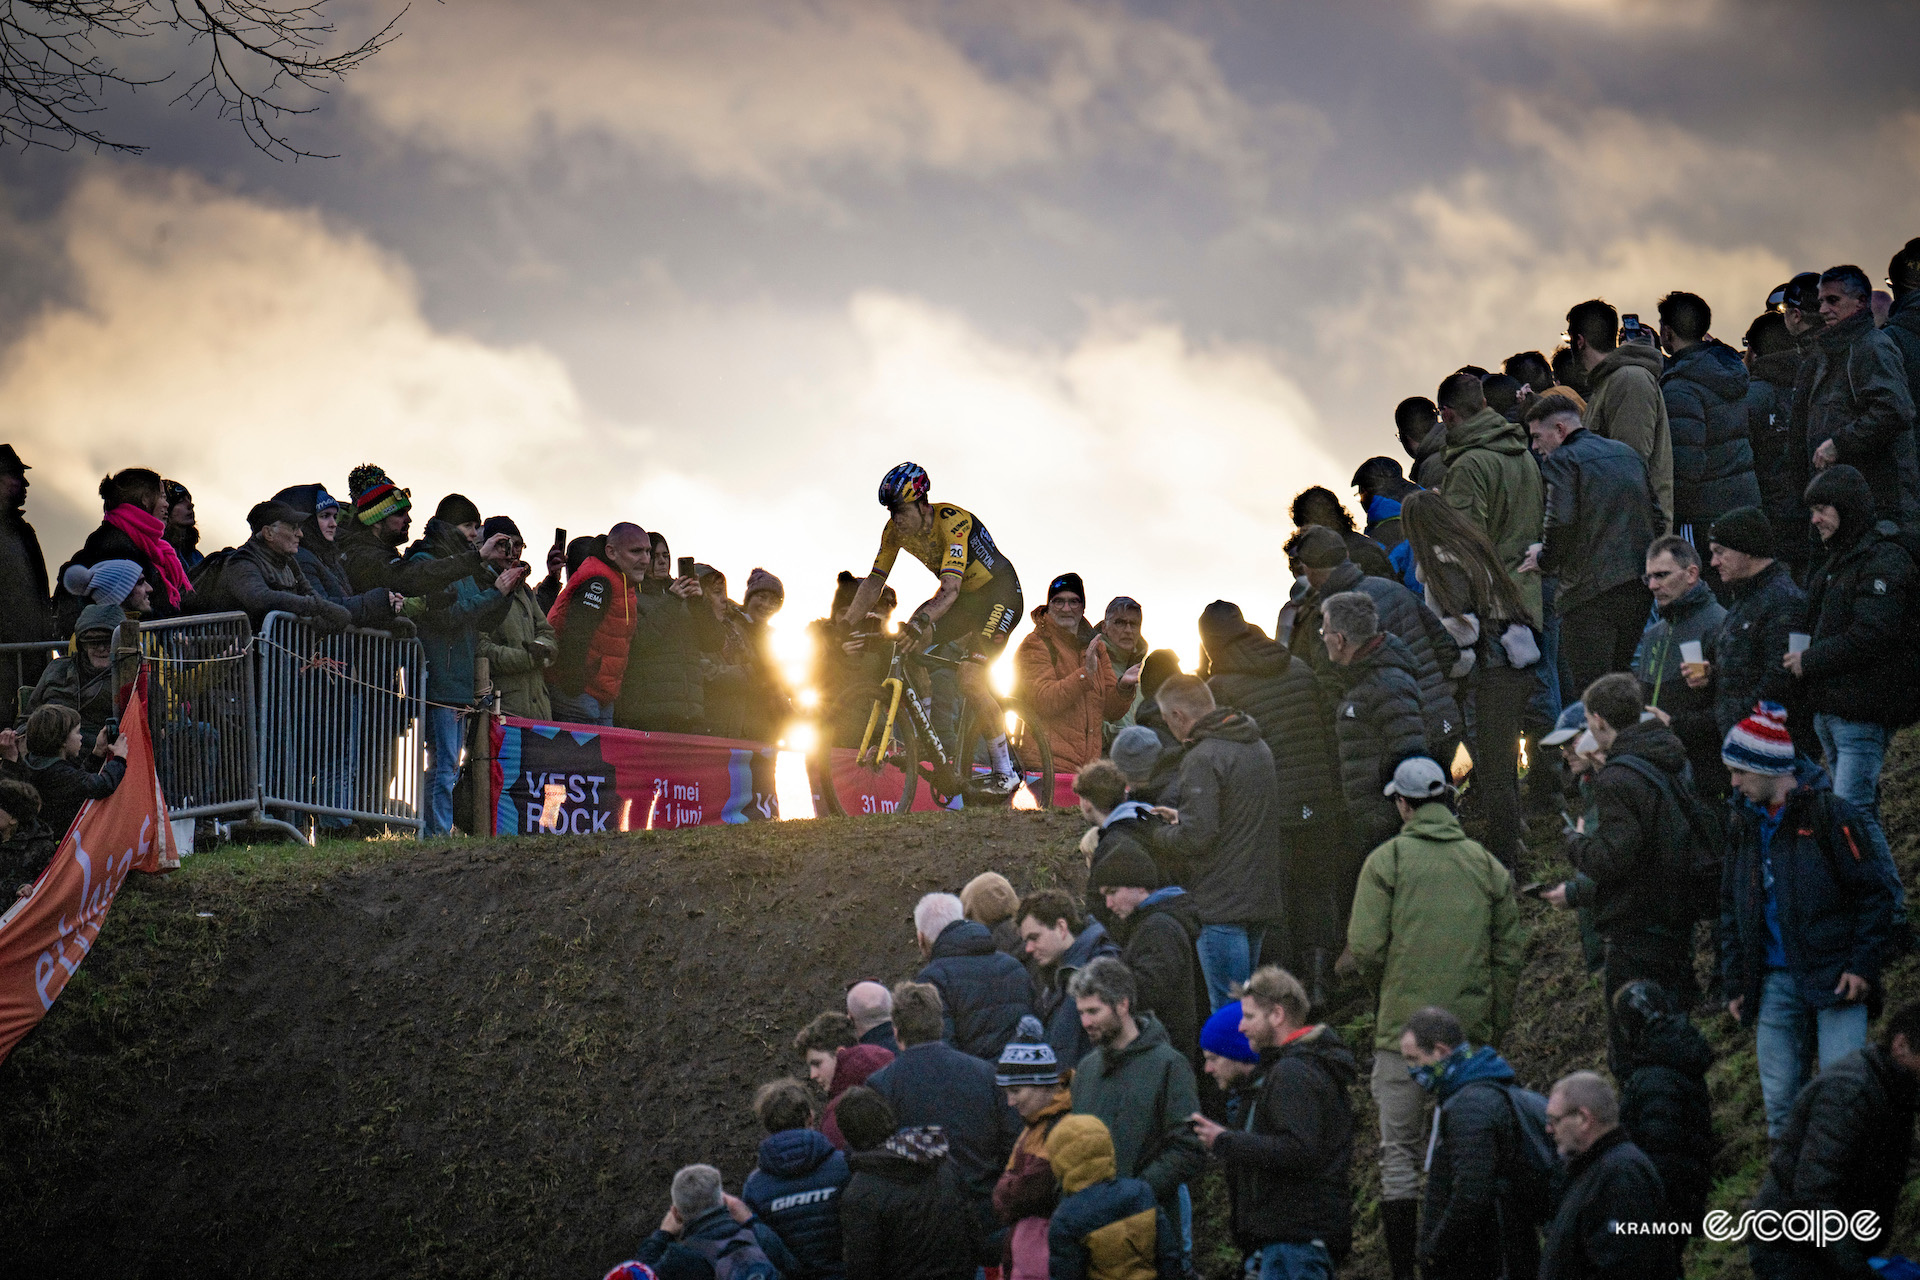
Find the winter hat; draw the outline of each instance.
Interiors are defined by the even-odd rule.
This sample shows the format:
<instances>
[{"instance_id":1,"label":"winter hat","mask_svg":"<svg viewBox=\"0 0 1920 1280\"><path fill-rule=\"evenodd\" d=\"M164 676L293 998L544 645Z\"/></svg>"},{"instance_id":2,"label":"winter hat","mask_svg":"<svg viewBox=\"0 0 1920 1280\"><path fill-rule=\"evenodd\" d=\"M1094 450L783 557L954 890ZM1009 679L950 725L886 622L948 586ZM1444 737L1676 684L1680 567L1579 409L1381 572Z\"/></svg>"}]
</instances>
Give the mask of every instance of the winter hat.
<instances>
[{"instance_id":1,"label":"winter hat","mask_svg":"<svg viewBox=\"0 0 1920 1280\"><path fill-rule=\"evenodd\" d=\"M1583 702L1573 702L1563 708L1552 731L1539 740L1539 745L1545 747L1558 746L1574 738L1586 728L1586 714Z\"/></svg>"},{"instance_id":2,"label":"winter hat","mask_svg":"<svg viewBox=\"0 0 1920 1280\"><path fill-rule=\"evenodd\" d=\"M1730 729L1723 744L1722 759L1730 768L1766 776L1783 776L1793 772L1795 748L1786 726L1787 711L1778 703L1762 701L1756 704L1753 712Z\"/></svg>"},{"instance_id":3,"label":"winter hat","mask_svg":"<svg viewBox=\"0 0 1920 1280\"><path fill-rule=\"evenodd\" d=\"M482 517L477 505L463 495L452 492L441 499L434 512L434 518L451 525L472 524L482 524Z\"/></svg>"},{"instance_id":4,"label":"winter hat","mask_svg":"<svg viewBox=\"0 0 1920 1280\"><path fill-rule=\"evenodd\" d=\"M1209 650L1245 634L1247 627L1242 611L1238 605L1224 600L1216 600L1205 607L1199 619L1198 628L1202 640Z\"/></svg>"},{"instance_id":5,"label":"winter hat","mask_svg":"<svg viewBox=\"0 0 1920 1280\"><path fill-rule=\"evenodd\" d=\"M1249 1064L1258 1063L1259 1056L1239 1029L1242 1015L1241 1002L1236 1000L1226 1004L1211 1014L1201 1030L1199 1043L1202 1050L1233 1061Z\"/></svg>"},{"instance_id":6,"label":"winter hat","mask_svg":"<svg viewBox=\"0 0 1920 1280\"><path fill-rule=\"evenodd\" d=\"M780 579L762 568L756 567L750 571L743 600L749 599L758 592L771 592L783 602L785 597L784 587Z\"/></svg>"},{"instance_id":7,"label":"winter hat","mask_svg":"<svg viewBox=\"0 0 1920 1280\"><path fill-rule=\"evenodd\" d=\"M1044 1028L1035 1015L1028 1014L1021 1018L1015 1038L1005 1046L996 1063L995 1085L1002 1088L1030 1085L1059 1085L1062 1081L1062 1072L1054 1050L1044 1039Z\"/></svg>"},{"instance_id":8,"label":"winter hat","mask_svg":"<svg viewBox=\"0 0 1920 1280\"><path fill-rule=\"evenodd\" d=\"M1178 654L1171 649L1158 649L1149 653L1143 662L1139 688L1141 695L1148 699L1154 698L1161 687L1170 676L1181 673L1181 661Z\"/></svg>"},{"instance_id":9,"label":"winter hat","mask_svg":"<svg viewBox=\"0 0 1920 1280\"><path fill-rule=\"evenodd\" d=\"M1345 541L1338 532L1324 526L1307 526L1297 538L1293 555L1307 568L1325 570L1335 568L1349 558Z\"/></svg>"},{"instance_id":10,"label":"winter hat","mask_svg":"<svg viewBox=\"0 0 1920 1280\"><path fill-rule=\"evenodd\" d=\"M1383 789L1383 795L1403 797L1417 803L1444 797L1450 789L1445 772L1435 760L1425 756L1412 756L1402 761L1395 770L1392 781Z\"/></svg>"},{"instance_id":11,"label":"winter hat","mask_svg":"<svg viewBox=\"0 0 1920 1280\"><path fill-rule=\"evenodd\" d=\"M1019 897L1006 877L996 872L989 871L976 876L964 887L959 895L965 917L991 928L1013 917L1018 908Z\"/></svg>"},{"instance_id":12,"label":"winter hat","mask_svg":"<svg viewBox=\"0 0 1920 1280\"><path fill-rule=\"evenodd\" d=\"M1857 469L1847 464L1838 464L1827 468L1816 475L1804 491L1803 502L1805 506L1832 505L1840 515L1840 527L1835 536L1842 545L1849 545L1873 524L1874 499L1869 484Z\"/></svg>"},{"instance_id":13,"label":"winter hat","mask_svg":"<svg viewBox=\"0 0 1920 1280\"><path fill-rule=\"evenodd\" d=\"M627 1261L616 1266L607 1273L603 1280L657 1280L656 1272L645 1264L637 1261Z\"/></svg>"},{"instance_id":14,"label":"winter hat","mask_svg":"<svg viewBox=\"0 0 1920 1280\"><path fill-rule=\"evenodd\" d=\"M1144 781L1149 777L1162 751L1162 746L1158 736L1151 728L1136 724L1123 729L1116 737L1108 755L1130 782Z\"/></svg>"},{"instance_id":15,"label":"winter hat","mask_svg":"<svg viewBox=\"0 0 1920 1280\"><path fill-rule=\"evenodd\" d=\"M185 485L173 480L163 480L163 492L169 509L183 502L188 502L192 501L192 495Z\"/></svg>"},{"instance_id":16,"label":"winter hat","mask_svg":"<svg viewBox=\"0 0 1920 1280\"><path fill-rule=\"evenodd\" d=\"M76 622L74 634L78 636L101 631L116 632L126 620L126 614L117 603L95 603L87 606L81 611Z\"/></svg>"},{"instance_id":17,"label":"winter hat","mask_svg":"<svg viewBox=\"0 0 1920 1280\"><path fill-rule=\"evenodd\" d=\"M525 540L514 521L508 516L495 516L486 519L482 526L481 542L483 543L497 534L504 533L524 544Z\"/></svg>"},{"instance_id":18,"label":"winter hat","mask_svg":"<svg viewBox=\"0 0 1920 1280\"><path fill-rule=\"evenodd\" d=\"M62 575L61 584L71 596L88 598L93 603L120 605L145 575L137 563L122 558L98 562L94 566L69 565Z\"/></svg>"},{"instance_id":19,"label":"winter hat","mask_svg":"<svg viewBox=\"0 0 1920 1280\"><path fill-rule=\"evenodd\" d=\"M1070 591L1079 597L1084 605L1086 593L1082 579L1077 573L1069 572L1056 577L1049 586L1047 598L1049 604L1053 597L1063 591Z\"/></svg>"},{"instance_id":20,"label":"winter hat","mask_svg":"<svg viewBox=\"0 0 1920 1280\"><path fill-rule=\"evenodd\" d=\"M410 491L396 486L382 469L374 464L362 464L351 471L348 478L348 491L354 505L356 517L363 525L372 526L391 516L405 512L411 509Z\"/></svg>"},{"instance_id":21,"label":"winter hat","mask_svg":"<svg viewBox=\"0 0 1920 1280\"><path fill-rule=\"evenodd\" d=\"M1745 506L1726 513L1712 523L1708 541L1743 554L1770 559L1776 556L1775 539L1771 523L1759 507Z\"/></svg>"},{"instance_id":22,"label":"winter hat","mask_svg":"<svg viewBox=\"0 0 1920 1280\"><path fill-rule=\"evenodd\" d=\"M1119 888L1141 888L1156 890L1162 887L1162 877L1153 856L1136 841L1126 836L1120 836L1109 853L1096 863L1089 879L1089 887L1096 890Z\"/></svg>"},{"instance_id":23,"label":"winter hat","mask_svg":"<svg viewBox=\"0 0 1920 1280\"><path fill-rule=\"evenodd\" d=\"M257 534L270 524L282 522L298 527L302 525L311 513L299 509L285 502L271 499L254 505L248 512L247 521L252 532Z\"/></svg>"}]
</instances>

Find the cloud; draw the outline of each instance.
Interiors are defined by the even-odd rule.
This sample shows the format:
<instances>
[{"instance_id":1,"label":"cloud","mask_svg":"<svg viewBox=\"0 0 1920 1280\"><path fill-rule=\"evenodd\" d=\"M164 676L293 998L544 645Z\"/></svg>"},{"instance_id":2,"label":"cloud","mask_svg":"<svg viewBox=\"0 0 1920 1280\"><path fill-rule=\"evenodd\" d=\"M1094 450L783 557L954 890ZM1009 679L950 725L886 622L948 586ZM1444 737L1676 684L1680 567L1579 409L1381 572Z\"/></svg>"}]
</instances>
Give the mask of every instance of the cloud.
<instances>
[{"instance_id":1,"label":"cloud","mask_svg":"<svg viewBox=\"0 0 1920 1280\"><path fill-rule=\"evenodd\" d=\"M1699 28L1710 24L1723 8L1718 0L1430 0L1432 8L1438 18L1456 21L1483 15L1536 20L1546 23L1577 22L1628 33L1643 33L1656 39L1678 27Z\"/></svg>"}]
</instances>

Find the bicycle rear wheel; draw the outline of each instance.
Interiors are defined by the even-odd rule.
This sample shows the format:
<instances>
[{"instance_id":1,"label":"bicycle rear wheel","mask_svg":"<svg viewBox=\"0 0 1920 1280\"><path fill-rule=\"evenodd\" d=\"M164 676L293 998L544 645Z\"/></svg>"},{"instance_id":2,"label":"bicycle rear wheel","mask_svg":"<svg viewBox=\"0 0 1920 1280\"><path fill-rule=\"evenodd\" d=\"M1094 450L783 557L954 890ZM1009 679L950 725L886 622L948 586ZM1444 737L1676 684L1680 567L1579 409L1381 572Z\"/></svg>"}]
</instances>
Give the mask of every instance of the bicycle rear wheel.
<instances>
[{"instance_id":1,"label":"bicycle rear wheel","mask_svg":"<svg viewBox=\"0 0 1920 1280\"><path fill-rule=\"evenodd\" d=\"M1053 760L1045 731L1027 719L1025 711L1017 701L1001 699L1003 710L1013 715L1016 727L1009 732L1009 748L1016 774L1021 780L1038 809L1052 808L1055 782ZM963 784L971 774L976 761L984 761L986 737L969 712L964 745L960 759ZM1004 803L1013 804L1015 798L1009 797ZM1015 738L1025 738L1016 744Z\"/></svg>"}]
</instances>

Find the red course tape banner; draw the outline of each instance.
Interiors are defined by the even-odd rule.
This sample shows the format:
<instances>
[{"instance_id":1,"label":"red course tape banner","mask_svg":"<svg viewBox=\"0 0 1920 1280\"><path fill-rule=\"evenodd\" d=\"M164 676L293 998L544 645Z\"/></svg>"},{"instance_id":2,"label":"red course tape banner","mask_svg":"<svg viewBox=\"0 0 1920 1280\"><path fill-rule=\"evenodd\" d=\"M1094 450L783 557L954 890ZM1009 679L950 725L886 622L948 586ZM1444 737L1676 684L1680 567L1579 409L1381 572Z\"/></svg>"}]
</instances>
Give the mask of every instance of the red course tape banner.
<instances>
[{"instance_id":1,"label":"red course tape banner","mask_svg":"<svg viewBox=\"0 0 1920 1280\"><path fill-rule=\"evenodd\" d=\"M495 723L492 789L495 835L586 834L769 820L779 817L775 783L775 747L765 744L726 739L507 719Z\"/></svg>"}]
</instances>

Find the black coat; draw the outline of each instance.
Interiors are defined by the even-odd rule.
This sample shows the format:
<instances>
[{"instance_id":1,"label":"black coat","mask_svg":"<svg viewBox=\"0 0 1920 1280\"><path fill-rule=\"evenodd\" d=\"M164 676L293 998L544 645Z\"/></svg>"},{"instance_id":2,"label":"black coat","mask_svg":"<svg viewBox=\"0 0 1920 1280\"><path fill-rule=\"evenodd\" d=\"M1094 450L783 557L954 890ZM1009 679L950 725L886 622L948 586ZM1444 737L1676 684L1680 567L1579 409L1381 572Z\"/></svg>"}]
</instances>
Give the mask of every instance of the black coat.
<instances>
[{"instance_id":1,"label":"black coat","mask_svg":"<svg viewBox=\"0 0 1920 1280\"><path fill-rule=\"evenodd\" d=\"M1016 1031L1021 1018L1030 1013L1034 994L1030 975L1021 961L997 948L991 930L972 920L960 920L948 925L934 942L930 961L916 976L915 981L934 985L941 992L946 1042L973 1056L994 1062Z\"/></svg>"},{"instance_id":2,"label":"black coat","mask_svg":"<svg viewBox=\"0 0 1920 1280\"><path fill-rule=\"evenodd\" d=\"M1735 508L1760 505L1761 495L1749 433L1749 374L1739 353L1717 339L1696 344L1669 358L1659 379L1670 425L1674 487L1674 524L1705 524Z\"/></svg>"},{"instance_id":3,"label":"black coat","mask_svg":"<svg viewBox=\"0 0 1920 1280\"><path fill-rule=\"evenodd\" d=\"M1680 1247L1676 1237L1619 1233L1612 1228L1616 1222L1664 1222L1674 1220L1656 1168L1623 1130L1615 1128L1567 1164L1567 1182L1556 1213L1544 1234L1539 1280L1670 1280L1680 1275Z\"/></svg>"},{"instance_id":4,"label":"black coat","mask_svg":"<svg viewBox=\"0 0 1920 1280\"><path fill-rule=\"evenodd\" d=\"M1908 520L1913 517L1920 480L1914 440L1914 406L1900 349L1893 339L1874 327L1872 315L1864 310L1849 319L1820 331L1811 344L1813 358L1807 390L1805 443L1809 456L1830 438L1835 442L1840 462L1853 466L1864 475L1872 491L1876 519Z\"/></svg>"},{"instance_id":5,"label":"black coat","mask_svg":"<svg viewBox=\"0 0 1920 1280\"><path fill-rule=\"evenodd\" d=\"M1842 523L1827 544L1827 558L1810 575L1807 594L1812 641L1800 664L1807 711L1895 727L1911 721L1916 703L1915 670L1908 613L1916 586L1915 565L1907 551L1878 527L1871 526L1866 496L1857 482L1836 495Z\"/></svg>"},{"instance_id":6,"label":"black coat","mask_svg":"<svg viewBox=\"0 0 1920 1280\"><path fill-rule=\"evenodd\" d=\"M1800 700L1798 684L1782 664L1791 632L1807 632L1807 598L1781 562L1776 562L1756 576L1727 583L1731 599L1713 646L1716 652L1712 677L1715 725L1722 741L1734 725L1751 713L1756 701L1766 700L1789 706L1789 725L1797 719L1791 714Z\"/></svg>"},{"instance_id":7,"label":"black coat","mask_svg":"<svg viewBox=\"0 0 1920 1280\"><path fill-rule=\"evenodd\" d=\"M907 1155L884 1146L850 1156L851 1178L841 1196L841 1223L847 1280L972 1280L982 1255L981 1221L953 1159Z\"/></svg>"},{"instance_id":8,"label":"black coat","mask_svg":"<svg viewBox=\"0 0 1920 1280\"><path fill-rule=\"evenodd\" d=\"M1508 1278L1532 1277L1538 1270L1538 1239L1531 1219L1517 1209L1503 1213L1503 1184L1518 1174L1520 1157L1518 1122L1505 1088L1495 1078L1468 1082L1443 1101L1439 1116L1440 1132L1428 1172L1418 1254L1442 1265L1447 1275L1499 1277L1504 1264Z\"/></svg>"},{"instance_id":9,"label":"black coat","mask_svg":"<svg viewBox=\"0 0 1920 1280\"><path fill-rule=\"evenodd\" d=\"M1908 385L1909 396L1916 409L1920 411L1920 290L1911 290L1893 303L1886 323L1879 331L1900 350Z\"/></svg>"},{"instance_id":10,"label":"black coat","mask_svg":"<svg viewBox=\"0 0 1920 1280\"><path fill-rule=\"evenodd\" d=\"M1607 591L1643 577L1645 551L1660 530L1662 518L1644 460L1633 447L1582 429L1576 431L1539 464L1545 488L1545 518L1541 572L1559 577L1554 609L1563 616Z\"/></svg>"},{"instance_id":11,"label":"black coat","mask_svg":"<svg viewBox=\"0 0 1920 1280\"><path fill-rule=\"evenodd\" d=\"M1621 729L1607 755L1607 764L1593 777L1592 792L1598 815L1597 830L1567 837L1569 858L1576 869L1593 879L1594 926L1607 940L1686 937L1688 930L1674 916L1676 901L1661 875L1675 809L1654 783L1621 761L1628 756L1638 757L1677 780L1688 767L1686 750L1672 731L1657 721L1645 721Z\"/></svg>"},{"instance_id":12,"label":"black coat","mask_svg":"<svg viewBox=\"0 0 1920 1280\"><path fill-rule=\"evenodd\" d=\"M1180 822L1153 830L1151 850L1164 871L1189 892L1202 922L1243 924L1278 919L1282 913L1283 880L1278 856L1280 815L1272 754L1253 719L1237 711L1219 707L1199 721L1181 762L1178 785Z\"/></svg>"},{"instance_id":13,"label":"black coat","mask_svg":"<svg viewBox=\"0 0 1920 1280\"><path fill-rule=\"evenodd\" d=\"M614 720L620 727L662 732L694 733L703 732L705 707L702 655L719 654L724 648L728 634L702 597L688 602L653 585L651 578L635 597L636 626L628 653L627 667L614 708Z\"/></svg>"},{"instance_id":14,"label":"black coat","mask_svg":"<svg viewBox=\"0 0 1920 1280\"><path fill-rule=\"evenodd\" d=\"M1401 825L1396 805L1381 792L1400 762L1412 756L1431 755L1428 721L1424 718L1420 689L1412 673L1412 660L1404 645L1391 635L1383 635L1348 667L1335 669L1331 677L1344 685L1334 706L1334 727L1345 805L1355 846L1369 850L1397 833Z\"/></svg>"},{"instance_id":15,"label":"black coat","mask_svg":"<svg viewBox=\"0 0 1920 1280\"><path fill-rule=\"evenodd\" d=\"M865 1084L889 1102L901 1127L939 1125L951 1143L951 1159L974 1201L986 1203L1023 1127L1019 1117L1006 1102L1003 1092L994 1085L995 1067L940 1041L907 1046L893 1061L869 1078Z\"/></svg>"},{"instance_id":16,"label":"black coat","mask_svg":"<svg viewBox=\"0 0 1920 1280\"><path fill-rule=\"evenodd\" d=\"M1111 931L1117 918L1105 907L1104 891L1094 887L1092 874L1112 852L1123 844L1131 844L1151 854L1154 841L1153 830L1165 823L1152 814L1149 801L1131 798L1120 802L1100 829L1095 849L1089 862L1089 875L1085 896L1086 914ZM1178 876L1168 874L1168 868L1161 867L1161 885L1178 884ZM1026 954L1023 942L1017 954L1024 960Z\"/></svg>"},{"instance_id":17,"label":"black coat","mask_svg":"<svg viewBox=\"0 0 1920 1280\"><path fill-rule=\"evenodd\" d=\"M1792 560L1803 560L1808 538L1807 512L1801 500L1808 477L1808 452L1803 441L1804 421L1794 414L1794 390L1803 357L1796 349L1754 358L1746 401L1749 434L1761 495L1761 502L1782 548L1793 547Z\"/></svg>"},{"instance_id":18,"label":"black coat","mask_svg":"<svg viewBox=\"0 0 1920 1280\"><path fill-rule=\"evenodd\" d=\"M103 759L85 752L78 763L55 757L25 756L25 780L34 786L41 798L40 822L62 839L87 800L106 798L114 793L126 773L125 761L113 755Z\"/></svg>"},{"instance_id":19,"label":"black coat","mask_svg":"<svg viewBox=\"0 0 1920 1280\"><path fill-rule=\"evenodd\" d=\"M1173 888L1166 900L1144 902L1130 917L1115 924L1114 938L1122 946L1121 959L1134 974L1138 991L1136 1009L1154 1014L1164 1027L1170 1045L1191 1059L1196 1057L1204 986L1196 983L1198 964L1195 947L1202 925L1187 893Z\"/></svg>"},{"instance_id":20,"label":"black coat","mask_svg":"<svg viewBox=\"0 0 1920 1280\"><path fill-rule=\"evenodd\" d=\"M1355 1058L1333 1028L1321 1025L1279 1049L1262 1051L1258 1078L1242 1097L1249 1105L1239 1127L1217 1137L1212 1153L1223 1164L1231 1202L1231 1225L1236 1244L1247 1253L1278 1242L1322 1241L1338 1264L1351 1248L1351 1173L1354 1127L1349 1091L1356 1077Z\"/></svg>"},{"instance_id":21,"label":"black coat","mask_svg":"<svg viewBox=\"0 0 1920 1280\"><path fill-rule=\"evenodd\" d=\"M1374 601L1380 631L1398 638L1407 648L1411 671L1419 687L1428 735L1437 751L1461 736L1463 724L1449 674L1460 659L1459 646L1432 610L1397 580L1360 574L1359 567L1351 561L1336 567L1311 599L1311 642L1317 656L1310 660L1322 674L1331 669L1320 634L1318 619L1320 605L1333 595L1348 591L1362 591Z\"/></svg>"},{"instance_id":22,"label":"black coat","mask_svg":"<svg viewBox=\"0 0 1920 1280\"><path fill-rule=\"evenodd\" d=\"M408 597L423 597L450 590L457 581L481 573L483 563L477 550L468 549L436 559L402 559L400 547L385 540L373 528L362 524L343 507L343 518L336 535L336 543L352 593L364 593L381 587Z\"/></svg>"},{"instance_id":23,"label":"black coat","mask_svg":"<svg viewBox=\"0 0 1920 1280\"><path fill-rule=\"evenodd\" d=\"M1658 1170L1676 1219L1699 1224L1712 1184L1712 1162L1718 1146L1713 1131L1712 1100L1704 1077L1713 1060L1713 1051L1699 1031L1681 1015L1666 1015L1654 1020L1642 1042L1624 1047L1621 1064L1620 1125Z\"/></svg>"},{"instance_id":24,"label":"black coat","mask_svg":"<svg viewBox=\"0 0 1920 1280\"><path fill-rule=\"evenodd\" d=\"M55 636L71 635L80 612L89 601L67 592L61 581L67 567L74 565L90 567L109 560L128 560L138 565L151 588L149 608L142 614L143 620L150 621L171 617L191 608L189 598L183 598L178 609L170 604L160 573L151 559L131 537L117 526L104 521L91 532L80 550L63 565L53 579L52 606L55 616Z\"/></svg>"},{"instance_id":25,"label":"black coat","mask_svg":"<svg viewBox=\"0 0 1920 1280\"><path fill-rule=\"evenodd\" d=\"M0 643L15 643L53 638L53 619L45 559L34 527L17 511L0 511L0 581L0 626ZM78 606L77 601L73 613L77 620ZM6 714L10 719L13 708L9 707Z\"/></svg>"},{"instance_id":26,"label":"black coat","mask_svg":"<svg viewBox=\"0 0 1920 1280\"><path fill-rule=\"evenodd\" d=\"M1246 633L1207 652L1210 673L1206 680L1218 703L1244 712L1255 720L1274 758L1282 827L1302 826L1337 818L1342 804L1330 713L1325 694L1310 666L1251 626Z\"/></svg>"},{"instance_id":27,"label":"black coat","mask_svg":"<svg viewBox=\"0 0 1920 1280\"><path fill-rule=\"evenodd\" d=\"M220 554L210 582L203 579L203 589L195 592L196 611L210 614L231 611L245 611L257 631L271 612L284 612L310 620L323 631L342 631L351 621L350 611L317 593L302 573L294 556L283 557L269 549L257 534L240 547Z\"/></svg>"}]
</instances>

